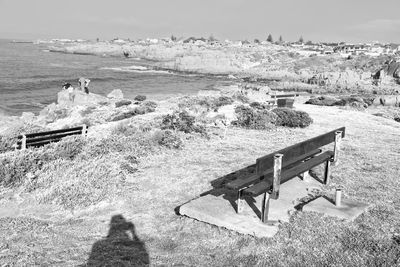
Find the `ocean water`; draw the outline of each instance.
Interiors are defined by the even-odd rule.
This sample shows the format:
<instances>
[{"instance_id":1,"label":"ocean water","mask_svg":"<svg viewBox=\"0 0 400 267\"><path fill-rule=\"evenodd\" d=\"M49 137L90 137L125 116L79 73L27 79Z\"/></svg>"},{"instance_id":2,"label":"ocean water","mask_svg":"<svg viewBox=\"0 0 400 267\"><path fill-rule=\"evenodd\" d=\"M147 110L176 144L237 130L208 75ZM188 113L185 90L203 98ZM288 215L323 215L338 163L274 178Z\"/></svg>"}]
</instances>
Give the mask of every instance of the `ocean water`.
<instances>
[{"instance_id":1,"label":"ocean water","mask_svg":"<svg viewBox=\"0 0 400 267\"><path fill-rule=\"evenodd\" d=\"M56 101L57 94L64 82L69 82L74 86L78 86L78 77L85 77L91 80L89 88L91 92L99 94L106 95L114 89L121 89L127 99L140 94L146 95L150 99L159 100L180 94L194 94L203 89L209 89L215 86L230 83L226 77L220 76L193 75L163 71L154 70L154 63L138 59L67 54L48 52L46 45L37 45L30 43L13 43L9 40L0 40L0 113L8 115L19 115L25 111L37 113L45 106Z\"/></svg>"}]
</instances>

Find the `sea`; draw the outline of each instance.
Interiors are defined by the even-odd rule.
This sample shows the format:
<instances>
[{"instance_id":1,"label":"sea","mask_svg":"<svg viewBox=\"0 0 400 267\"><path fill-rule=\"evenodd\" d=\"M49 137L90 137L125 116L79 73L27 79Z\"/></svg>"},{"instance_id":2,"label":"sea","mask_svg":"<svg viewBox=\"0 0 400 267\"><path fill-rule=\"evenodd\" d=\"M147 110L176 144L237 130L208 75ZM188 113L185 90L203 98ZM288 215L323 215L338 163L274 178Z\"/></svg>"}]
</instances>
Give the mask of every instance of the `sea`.
<instances>
[{"instance_id":1,"label":"sea","mask_svg":"<svg viewBox=\"0 0 400 267\"><path fill-rule=\"evenodd\" d=\"M209 90L221 85L228 85L232 82L226 76L202 75L176 72L156 69L156 62L143 60L138 58L108 57L50 52L46 44L38 44L0 39L0 115L20 115L24 112L32 112L36 114L47 105L57 101L57 92L61 90L63 84L69 81L74 87L78 85L78 78L83 77L91 79L89 87L91 92L105 96L114 89L122 89L125 98L132 99L137 95L146 95L149 100L160 100L179 95L196 94L201 90Z\"/></svg>"}]
</instances>

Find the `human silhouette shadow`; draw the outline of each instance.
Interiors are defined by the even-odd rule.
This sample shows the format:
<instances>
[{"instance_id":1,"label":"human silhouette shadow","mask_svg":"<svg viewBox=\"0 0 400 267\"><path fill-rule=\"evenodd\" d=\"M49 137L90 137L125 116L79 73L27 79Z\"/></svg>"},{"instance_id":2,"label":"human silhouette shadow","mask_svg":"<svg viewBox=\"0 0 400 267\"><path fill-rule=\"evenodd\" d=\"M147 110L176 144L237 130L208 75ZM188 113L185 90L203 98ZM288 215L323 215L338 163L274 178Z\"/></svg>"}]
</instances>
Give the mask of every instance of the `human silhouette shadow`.
<instances>
[{"instance_id":1,"label":"human silhouette shadow","mask_svg":"<svg viewBox=\"0 0 400 267\"><path fill-rule=\"evenodd\" d=\"M111 218L109 231L107 236L101 240L97 241L92 247L91 253L87 262L84 266L149 266L149 256L146 250L144 243L136 236L134 224L126 221L122 215L116 215Z\"/></svg>"}]
</instances>

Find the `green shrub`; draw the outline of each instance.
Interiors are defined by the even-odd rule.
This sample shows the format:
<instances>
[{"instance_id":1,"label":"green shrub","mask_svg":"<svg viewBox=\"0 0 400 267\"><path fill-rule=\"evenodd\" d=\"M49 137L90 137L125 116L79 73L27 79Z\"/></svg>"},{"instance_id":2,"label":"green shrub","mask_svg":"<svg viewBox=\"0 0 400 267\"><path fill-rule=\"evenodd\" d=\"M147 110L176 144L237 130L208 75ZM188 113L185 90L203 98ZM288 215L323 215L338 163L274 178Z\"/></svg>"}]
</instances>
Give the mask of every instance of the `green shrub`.
<instances>
[{"instance_id":1,"label":"green shrub","mask_svg":"<svg viewBox=\"0 0 400 267\"><path fill-rule=\"evenodd\" d=\"M213 105L216 107L214 108L219 108L219 107L232 104L234 101L234 99L230 97L226 96L220 96L219 98L215 99Z\"/></svg>"},{"instance_id":2,"label":"green shrub","mask_svg":"<svg viewBox=\"0 0 400 267\"><path fill-rule=\"evenodd\" d=\"M195 117L190 115L185 111L179 111L181 112L176 112L172 114L168 114L162 117L161 129L165 130L166 129L181 131L187 133L192 133L192 132L204 134L206 133L206 129L203 125L199 125L195 123Z\"/></svg>"},{"instance_id":3,"label":"green shrub","mask_svg":"<svg viewBox=\"0 0 400 267\"><path fill-rule=\"evenodd\" d=\"M268 110L270 108L269 105L263 103L257 102L252 102L251 104L250 102L250 107L255 108L253 109Z\"/></svg>"},{"instance_id":4,"label":"green shrub","mask_svg":"<svg viewBox=\"0 0 400 267\"><path fill-rule=\"evenodd\" d=\"M158 104L156 102L152 101L146 101L142 103L142 106L147 107L151 109L153 109L153 111L157 108Z\"/></svg>"},{"instance_id":5,"label":"green shrub","mask_svg":"<svg viewBox=\"0 0 400 267\"><path fill-rule=\"evenodd\" d=\"M21 151L17 151L5 154L0 159L0 185L7 186L16 186L20 184L25 180L28 173L33 173L41 169L46 164L52 161L59 159L71 160L73 159L82 152L86 144L86 139L81 136L72 136L63 138L60 142L50 144L40 148L34 148Z\"/></svg>"},{"instance_id":6,"label":"green shrub","mask_svg":"<svg viewBox=\"0 0 400 267\"><path fill-rule=\"evenodd\" d=\"M183 147L183 143L180 137L174 132L170 130L162 130L156 132L153 137L154 139L159 145L164 146L168 148L173 148L178 149Z\"/></svg>"},{"instance_id":7,"label":"green shrub","mask_svg":"<svg viewBox=\"0 0 400 267\"><path fill-rule=\"evenodd\" d=\"M131 155L137 158L148 155L156 151L156 147L153 140L151 139L151 135L148 133L135 132L134 134L128 136L124 136L119 134L112 134L105 138L93 140L87 144L84 150L80 155L83 159L89 159L91 158L105 156L111 153L126 153Z\"/></svg>"},{"instance_id":8,"label":"green shrub","mask_svg":"<svg viewBox=\"0 0 400 267\"><path fill-rule=\"evenodd\" d=\"M251 107L241 105L235 108L235 112L237 116L237 120L232 122L232 124L241 127L251 129L266 129L273 128L277 117L275 114L267 110L254 109Z\"/></svg>"},{"instance_id":9,"label":"green shrub","mask_svg":"<svg viewBox=\"0 0 400 267\"><path fill-rule=\"evenodd\" d=\"M271 111L277 115L276 125L278 126L293 127L297 127L304 128L310 125L313 121L311 117L310 117L308 113L301 111L297 111L292 109L284 108L276 108Z\"/></svg>"},{"instance_id":10,"label":"green shrub","mask_svg":"<svg viewBox=\"0 0 400 267\"><path fill-rule=\"evenodd\" d=\"M124 122L120 122L112 129L112 133L117 135L120 134L126 136L128 136L136 134L138 132L138 128L137 127L130 124L125 121Z\"/></svg>"},{"instance_id":11,"label":"green shrub","mask_svg":"<svg viewBox=\"0 0 400 267\"><path fill-rule=\"evenodd\" d=\"M142 101L146 100L147 97L144 95L139 95L135 96L134 100L138 101Z\"/></svg>"},{"instance_id":12,"label":"green shrub","mask_svg":"<svg viewBox=\"0 0 400 267\"><path fill-rule=\"evenodd\" d=\"M0 159L0 185L6 187L12 187L20 185L25 179L28 172L34 173L40 168L41 164L40 155L35 151L28 150L24 151L18 151L10 153L3 155Z\"/></svg>"},{"instance_id":13,"label":"green shrub","mask_svg":"<svg viewBox=\"0 0 400 267\"><path fill-rule=\"evenodd\" d=\"M237 92L233 95L233 99L235 99L240 102L245 103L249 103L250 101L250 99L246 96L239 92Z\"/></svg>"},{"instance_id":14,"label":"green shrub","mask_svg":"<svg viewBox=\"0 0 400 267\"><path fill-rule=\"evenodd\" d=\"M76 135L72 136L68 136L64 138L60 141L59 142L50 144L48 148L45 149L49 150L53 150L52 153L52 157L55 159L73 159L82 152L87 143L87 138L80 135Z\"/></svg>"}]
</instances>

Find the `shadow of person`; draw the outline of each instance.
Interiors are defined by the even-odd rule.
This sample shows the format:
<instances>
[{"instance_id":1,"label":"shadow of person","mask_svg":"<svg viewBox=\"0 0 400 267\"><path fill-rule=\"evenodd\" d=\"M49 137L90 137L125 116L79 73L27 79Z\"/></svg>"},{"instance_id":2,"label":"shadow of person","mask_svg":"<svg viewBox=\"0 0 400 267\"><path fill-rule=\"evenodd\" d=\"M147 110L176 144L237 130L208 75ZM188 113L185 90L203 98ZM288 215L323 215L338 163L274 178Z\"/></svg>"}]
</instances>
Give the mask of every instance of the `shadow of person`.
<instances>
[{"instance_id":1,"label":"shadow of person","mask_svg":"<svg viewBox=\"0 0 400 267\"><path fill-rule=\"evenodd\" d=\"M134 224L126 221L122 215L116 215L111 218L110 227L107 237L96 242L92 247L91 253L87 262L84 266L149 266L149 257L144 244L136 235Z\"/></svg>"}]
</instances>

